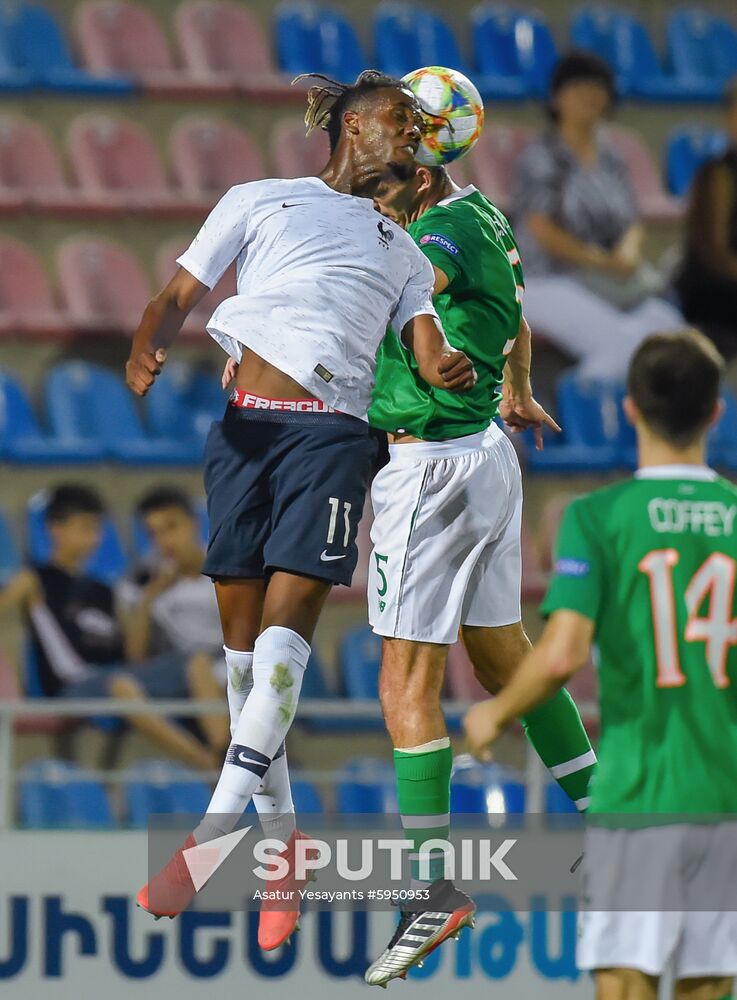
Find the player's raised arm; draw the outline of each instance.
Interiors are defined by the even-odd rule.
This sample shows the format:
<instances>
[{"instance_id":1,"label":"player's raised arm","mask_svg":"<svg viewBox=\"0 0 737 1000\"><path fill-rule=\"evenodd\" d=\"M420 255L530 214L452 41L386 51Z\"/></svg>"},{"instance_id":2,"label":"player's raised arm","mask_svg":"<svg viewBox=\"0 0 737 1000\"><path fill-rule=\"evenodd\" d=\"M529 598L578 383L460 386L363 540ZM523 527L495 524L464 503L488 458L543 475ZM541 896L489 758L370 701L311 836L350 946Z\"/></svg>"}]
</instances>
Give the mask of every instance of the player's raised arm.
<instances>
[{"instance_id":1,"label":"player's raised arm","mask_svg":"<svg viewBox=\"0 0 737 1000\"><path fill-rule=\"evenodd\" d=\"M145 395L159 373L166 358L166 347L173 342L187 316L210 289L181 266L163 290L149 302L134 336L130 356L126 366L126 381L130 389L139 396Z\"/></svg>"},{"instance_id":2,"label":"player's raised arm","mask_svg":"<svg viewBox=\"0 0 737 1000\"><path fill-rule=\"evenodd\" d=\"M422 314L412 318L402 329L402 341L415 356L421 377L432 386L454 392L461 392L469 390L476 384L477 376L472 363L462 351L454 350L448 342L437 320L429 314Z\"/></svg>"},{"instance_id":3,"label":"player's raised arm","mask_svg":"<svg viewBox=\"0 0 737 1000\"><path fill-rule=\"evenodd\" d=\"M150 389L166 358L166 348L173 342L188 314L216 284L247 243L247 234L254 184L243 184L230 188L213 209L190 246L178 260L179 268L169 283L147 306L133 340L130 356L126 366L126 380L129 387L136 394L142 396Z\"/></svg>"}]
</instances>

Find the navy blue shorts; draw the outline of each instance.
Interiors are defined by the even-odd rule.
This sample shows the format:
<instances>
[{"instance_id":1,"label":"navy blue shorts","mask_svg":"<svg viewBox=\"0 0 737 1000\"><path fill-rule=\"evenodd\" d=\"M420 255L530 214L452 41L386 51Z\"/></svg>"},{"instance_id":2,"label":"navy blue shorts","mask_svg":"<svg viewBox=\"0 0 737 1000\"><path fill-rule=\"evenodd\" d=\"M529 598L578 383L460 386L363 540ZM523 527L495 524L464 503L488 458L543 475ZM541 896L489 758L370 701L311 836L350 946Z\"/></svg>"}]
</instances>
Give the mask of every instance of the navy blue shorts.
<instances>
[{"instance_id":1,"label":"navy blue shorts","mask_svg":"<svg viewBox=\"0 0 737 1000\"><path fill-rule=\"evenodd\" d=\"M299 413L239 408L229 404L223 420L212 425L205 449L204 483L207 495L210 536L203 572L213 578L261 578L278 569L349 586L357 560L356 536L376 447L365 421L342 413Z\"/></svg>"}]
</instances>

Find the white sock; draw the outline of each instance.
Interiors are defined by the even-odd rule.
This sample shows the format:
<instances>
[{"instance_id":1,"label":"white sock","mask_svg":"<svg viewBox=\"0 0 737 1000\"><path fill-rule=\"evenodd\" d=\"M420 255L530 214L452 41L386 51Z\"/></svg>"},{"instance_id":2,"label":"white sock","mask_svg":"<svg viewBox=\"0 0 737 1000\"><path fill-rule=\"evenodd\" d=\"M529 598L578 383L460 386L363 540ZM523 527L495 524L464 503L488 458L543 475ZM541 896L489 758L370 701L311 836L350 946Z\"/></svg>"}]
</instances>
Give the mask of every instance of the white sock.
<instances>
[{"instance_id":1,"label":"white sock","mask_svg":"<svg viewBox=\"0 0 737 1000\"><path fill-rule=\"evenodd\" d=\"M289 776L286 752L283 743L253 796L254 803L258 813L261 826L265 836L281 840L286 844L296 828L296 820Z\"/></svg>"},{"instance_id":2,"label":"white sock","mask_svg":"<svg viewBox=\"0 0 737 1000\"><path fill-rule=\"evenodd\" d=\"M201 843L232 830L265 776L292 723L296 710L304 672L310 653L310 645L294 631L278 626L271 626L260 635L255 644L252 667L253 687L240 714L221 774L203 821L195 831L195 840Z\"/></svg>"},{"instance_id":3,"label":"white sock","mask_svg":"<svg viewBox=\"0 0 737 1000\"><path fill-rule=\"evenodd\" d=\"M234 735L236 726L247 698L253 686L252 675L253 652L246 652L233 650L224 645L225 656L227 671L227 695L230 719L230 734L232 739Z\"/></svg>"}]
</instances>

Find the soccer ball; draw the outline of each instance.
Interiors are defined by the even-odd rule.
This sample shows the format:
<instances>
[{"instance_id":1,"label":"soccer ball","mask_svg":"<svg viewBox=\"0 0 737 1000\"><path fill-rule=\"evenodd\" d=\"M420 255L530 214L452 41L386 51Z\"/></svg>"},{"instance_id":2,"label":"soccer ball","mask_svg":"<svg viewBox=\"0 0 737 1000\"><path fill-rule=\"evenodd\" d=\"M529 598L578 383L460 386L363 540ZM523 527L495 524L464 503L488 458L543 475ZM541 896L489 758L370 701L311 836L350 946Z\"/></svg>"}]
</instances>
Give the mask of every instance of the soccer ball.
<instances>
[{"instance_id":1,"label":"soccer ball","mask_svg":"<svg viewBox=\"0 0 737 1000\"><path fill-rule=\"evenodd\" d=\"M403 77L403 81L416 96L426 117L428 128L416 155L417 161L426 166L437 166L453 162L468 153L477 141L484 124L484 106L478 90L468 78L456 70L435 66L415 70Z\"/></svg>"}]
</instances>

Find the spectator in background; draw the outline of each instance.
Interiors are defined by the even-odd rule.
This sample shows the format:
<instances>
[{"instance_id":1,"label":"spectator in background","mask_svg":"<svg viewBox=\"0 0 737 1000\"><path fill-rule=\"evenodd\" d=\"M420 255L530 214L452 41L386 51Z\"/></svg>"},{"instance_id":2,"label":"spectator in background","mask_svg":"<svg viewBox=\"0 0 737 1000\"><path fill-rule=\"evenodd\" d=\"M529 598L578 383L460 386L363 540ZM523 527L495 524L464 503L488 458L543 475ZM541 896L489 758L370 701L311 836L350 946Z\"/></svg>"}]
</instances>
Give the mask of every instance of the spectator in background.
<instances>
[{"instance_id":1,"label":"spectator in background","mask_svg":"<svg viewBox=\"0 0 737 1000\"><path fill-rule=\"evenodd\" d=\"M548 107L552 127L524 150L516 166L512 211L525 270L525 314L532 328L578 360L582 376L624 378L630 356L644 337L651 333L684 325L679 311L659 296L664 281L642 256L643 230L638 220L638 207L627 167L600 126L615 102L614 78L606 63L588 52L572 52L560 60L552 75Z\"/></svg>"},{"instance_id":2,"label":"spectator in background","mask_svg":"<svg viewBox=\"0 0 737 1000\"><path fill-rule=\"evenodd\" d=\"M121 591L122 601L127 610L125 615L129 654L134 661L141 661L157 653L178 653L190 660L190 669L199 697L213 700L222 698L226 682L226 671L222 631L215 592L210 579L201 573L205 553L197 512L188 496L179 489L163 486L147 493L138 503L135 513L153 546L153 551L136 570L132 580L124 582ZM212 745L226 747L229 741L229 729L226 715L219 713L214 716L200 716L198 722Z\"/></svg>"},{"instance_id":3,"label":"spectator in background","mask_svg":"<svg viewBox=\"0 0 737 1000\"><path fill-rule=\"evenodd\" d=\"M728 356L737 353L737 77L725 92L725 125L730 145L724 154L707 162L698 172L692 185L686 223L686 243L684 259L677 285L685 315L689 321L703 327Z\"/></svg>"},{"instance_id":4,"label":"spectator in background","mask_svg":"<svg viewBox=\"0 0 737 1000\"><path fill-rule=\"evenodd\" d=\"M50 561L21 570L0 593L0 609L16 608L22 611L30 625L32 655L43 693L48 697L145 699L202 697L198 689L199 667L192 659L178 652L130 664L123 630L117 616L114 592L108 585L84 573L84 566L99 545L105 508L96 492L84 486L68 484L58 486L50 495L45 515L51 542ZM217 765L223 744L207 746L175 722L155 715L128 716L130 724L156 742L161 748L197 767L211 768Z\"/></svg>"}]
</instances>

